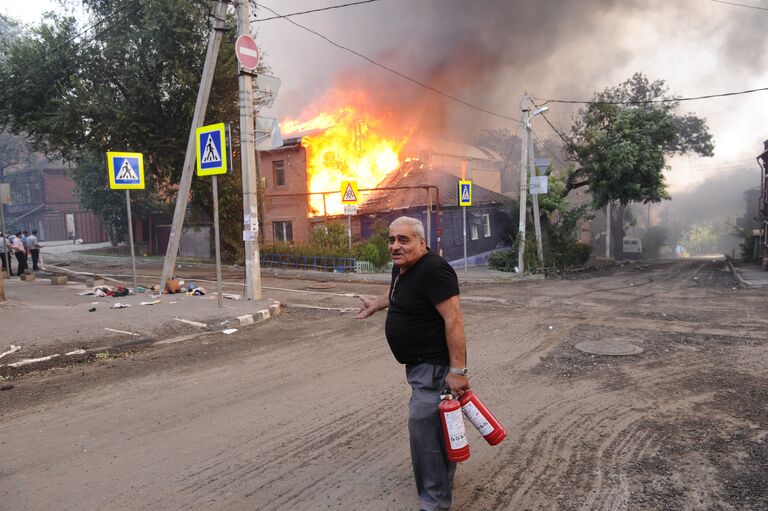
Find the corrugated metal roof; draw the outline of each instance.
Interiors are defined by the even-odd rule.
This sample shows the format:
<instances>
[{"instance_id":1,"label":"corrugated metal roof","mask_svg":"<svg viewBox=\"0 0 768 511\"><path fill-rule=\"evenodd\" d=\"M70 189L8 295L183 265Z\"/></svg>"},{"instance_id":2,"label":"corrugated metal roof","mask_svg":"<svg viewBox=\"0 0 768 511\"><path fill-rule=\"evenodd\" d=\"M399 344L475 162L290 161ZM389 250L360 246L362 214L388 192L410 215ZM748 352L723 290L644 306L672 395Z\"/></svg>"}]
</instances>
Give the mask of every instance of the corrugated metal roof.
<instances>
[{"instance_id":1,"label":"corrugated metal roof","mask_svg":"<svg viewBox=\"0 0 768 511\"><path fill-rule=\"evenodd\" d=\"M421 160L412 160L404 163L397 169L389 173L377 186L377 190L370 193L358 209L358 214L367 214L423 206L427 206L427 193L423 187L428 186L438 187L441 207L458 206L458 187L459 177L441 170L427 167ZM472 205L502 204L507 198L502 195L477 185L473 185ZM431 199L435 200L434 190Z\"/></svg>"}]
</instances>

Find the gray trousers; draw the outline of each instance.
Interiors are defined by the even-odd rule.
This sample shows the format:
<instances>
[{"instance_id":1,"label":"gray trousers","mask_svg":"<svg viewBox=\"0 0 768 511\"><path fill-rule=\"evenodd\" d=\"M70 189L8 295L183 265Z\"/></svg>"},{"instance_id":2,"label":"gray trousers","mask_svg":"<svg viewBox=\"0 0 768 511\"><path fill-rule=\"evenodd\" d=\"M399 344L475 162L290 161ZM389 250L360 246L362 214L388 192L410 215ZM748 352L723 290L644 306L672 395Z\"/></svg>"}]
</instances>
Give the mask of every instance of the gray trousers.
<instances>
[{"instance_id":1,"label":"gray trousers","mask_svg":"<svg viewBox=\"0 0 768 511\"><path fill-rule=\"evenodd\" d=\"M408 422L412 463L416 485L422 508L427 511L448 510L451 504L453 479L457 463L448 461L445 448L443 432L438 410L440 396L449 367L427 363L420 363L406 366L406 378L413 391L409 406Z\"/></svg>"}]
</instances>

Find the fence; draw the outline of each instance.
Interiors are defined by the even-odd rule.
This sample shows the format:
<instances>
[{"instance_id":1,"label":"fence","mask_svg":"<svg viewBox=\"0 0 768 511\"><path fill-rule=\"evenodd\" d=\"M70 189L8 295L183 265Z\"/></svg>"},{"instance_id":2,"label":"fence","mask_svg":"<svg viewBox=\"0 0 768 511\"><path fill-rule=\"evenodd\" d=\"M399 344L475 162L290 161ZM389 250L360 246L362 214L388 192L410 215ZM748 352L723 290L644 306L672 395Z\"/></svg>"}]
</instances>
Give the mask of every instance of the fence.
<instances>
[{"instance_id":1,"label":"fence","mask_svg":"<svg viewBox=\"0 0 768 511\"><path fill-rule=\"evenodd\" d=\"M297 269L341 273L356 271L356 258L351 258L320 256L308 256L284 254L261 253L260 258L261 266L286 269Z\"/></svg>"}]
</instances>

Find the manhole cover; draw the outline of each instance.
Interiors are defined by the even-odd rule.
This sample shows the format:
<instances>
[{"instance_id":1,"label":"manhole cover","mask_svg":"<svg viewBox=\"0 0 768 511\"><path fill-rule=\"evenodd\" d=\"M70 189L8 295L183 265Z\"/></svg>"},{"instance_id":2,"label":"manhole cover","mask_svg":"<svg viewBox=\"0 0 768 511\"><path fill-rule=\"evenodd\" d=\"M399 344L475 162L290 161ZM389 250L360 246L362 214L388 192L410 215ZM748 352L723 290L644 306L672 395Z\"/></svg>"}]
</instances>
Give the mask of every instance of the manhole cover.
<instances>
[{"instance_id":1,"label":"manhole cover","mask_svg":"<svg viewBox=\"0 0 768 511\"><path fill-rule=\"evenodd\" d=\"M313 283L306 286L310 289L330 289L336 287L336 284L331 282L320 282L316 283Z\"/></svg>"},{"instance_id":2,"label":"manhole cover","mask_svg":"<svg viewBox=\"0 0 768 511\"><path fill-rule=\"evenodd\" d=\"M610 341L586 341L576 344L576 348L581 351L593 354L614 356L625 355L633 355L643 352L642 348L623 340L614 340Z\"/></svg>"}]
</instances>

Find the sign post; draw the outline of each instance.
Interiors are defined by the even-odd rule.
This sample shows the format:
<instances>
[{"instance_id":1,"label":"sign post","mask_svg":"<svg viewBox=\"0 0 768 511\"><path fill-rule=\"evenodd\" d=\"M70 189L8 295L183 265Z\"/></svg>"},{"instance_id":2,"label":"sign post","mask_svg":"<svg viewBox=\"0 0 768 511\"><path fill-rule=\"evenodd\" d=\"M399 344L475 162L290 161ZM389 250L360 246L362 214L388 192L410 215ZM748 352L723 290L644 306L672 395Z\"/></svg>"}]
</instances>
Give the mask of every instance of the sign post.
<instances>
[{"instance_id":1,"label":"sign post","mask_svg":"<svg viewBox=\"0 0 768 511\"><path fill-rule=\"evenodd\" d=\"M341 181L341 201L344 205L345 213L348 217L348 245L350 253L352 249L351 219L357 212L357 205L359 197L358 189L356 181Z\"/></svg>"},{"instance_id":2,"label":"sign post","mask_svg":"<svg viewBox=\"0 0 768 511\"><path fill-rule=\"evenodd\" d=\"M221 261L220 252L219 217L217 175L227 173L229 160L228 155L227 134L228 130L224 123L219 123L213 125L203 126L196 129L197 165L197 175L201 177L206 176L212 176L212 188L214 223L215 249L217 288L217 296L218 308L222 307Z\"/></svg>"},{"instance_id":3,"label":"sign post","mask_svg":"<svg viewBox=\"0 0 768 511\"><path fill-rule=\"evenodd\" d=\"M6 245L8 233L6 232L4 212L5 206L7 204L12 204L12 200L10 190L10 183L0 183L0 223L2 230L2 243ZM7 248L7 246L2 246L5 260L5 266L7 269L10 277L11 271L10 258L10 252Z\"/></svg>"},{"instance_id":4,"label":"sign post","mask_svg":"<svg viewBox=\"0 0 768 511\"><path fill-rule=\"evenodd\" d=\"M458 192L459 200L459 204L462 208L463 218L463 248L464 270L466 276L468 266L467 257L467 235L466 208L472 205L472 181L468 180L459 180L459 187Z\"/></svg>"},{"instance_id":5,"label":"sign post","mask_svg":"<svg viewBox=\"0 0 768 511\"><path fill-rule=\"evenodd\" d=\"M134 294L137 293L137 278L132 220L130 193L131 189L145 189L143 161L143 153L117 152L108 152L107 156L109 172L110 189L124 189L126 196L126 205L128 221L129 239L133 276Z\"/></svg>"}]
</instances>

